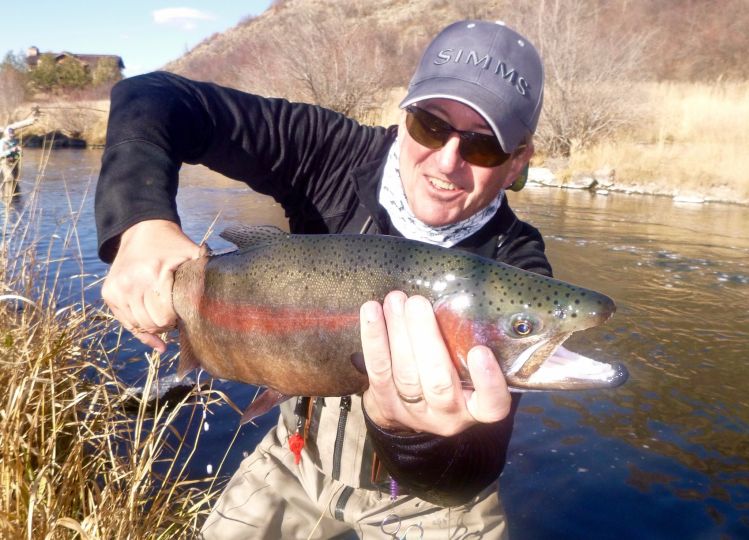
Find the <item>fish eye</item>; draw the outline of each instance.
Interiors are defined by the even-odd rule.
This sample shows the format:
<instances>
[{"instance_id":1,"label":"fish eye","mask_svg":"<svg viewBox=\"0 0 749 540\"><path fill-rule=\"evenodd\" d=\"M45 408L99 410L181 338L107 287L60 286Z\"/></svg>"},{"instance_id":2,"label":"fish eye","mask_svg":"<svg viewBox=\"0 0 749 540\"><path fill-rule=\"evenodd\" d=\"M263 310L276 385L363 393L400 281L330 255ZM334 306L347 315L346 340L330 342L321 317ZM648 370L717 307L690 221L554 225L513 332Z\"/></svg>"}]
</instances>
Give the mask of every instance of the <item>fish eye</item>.
<instances>
[{"instance_id":1,"label":"fish eye","mask_svg":"<svg viewBox=\"0 0 749 540\"><path fill-rule=\"evenodd\" d=\"M512 330L517 336L521 337L525 337L531 334L534 330L534 326L533 322L527 316L523 315L517 315L512 319L511 326Z\"/></svg>"}]
</instances>

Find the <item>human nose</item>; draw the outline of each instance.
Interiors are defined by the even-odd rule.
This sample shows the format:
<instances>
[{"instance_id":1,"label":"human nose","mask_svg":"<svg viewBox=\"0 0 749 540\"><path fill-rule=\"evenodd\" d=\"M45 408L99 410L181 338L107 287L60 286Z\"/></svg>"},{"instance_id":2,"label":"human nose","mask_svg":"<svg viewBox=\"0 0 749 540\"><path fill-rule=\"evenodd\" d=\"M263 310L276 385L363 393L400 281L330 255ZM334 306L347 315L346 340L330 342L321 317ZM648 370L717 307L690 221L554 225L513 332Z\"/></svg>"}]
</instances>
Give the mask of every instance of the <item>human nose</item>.
<instances>
[{"instance_id":1,"label":"human nose","mask_svg":"<svg viewBox=\"0 0 749 540\"><path fill-rule=\"evenodd\" d=\"M456 133L452 133L443 147L438 150L437 159L440 172L447 173L454 171L462 165L463 159L459 154L460 136Z\"/></svg>"}]
</instances>

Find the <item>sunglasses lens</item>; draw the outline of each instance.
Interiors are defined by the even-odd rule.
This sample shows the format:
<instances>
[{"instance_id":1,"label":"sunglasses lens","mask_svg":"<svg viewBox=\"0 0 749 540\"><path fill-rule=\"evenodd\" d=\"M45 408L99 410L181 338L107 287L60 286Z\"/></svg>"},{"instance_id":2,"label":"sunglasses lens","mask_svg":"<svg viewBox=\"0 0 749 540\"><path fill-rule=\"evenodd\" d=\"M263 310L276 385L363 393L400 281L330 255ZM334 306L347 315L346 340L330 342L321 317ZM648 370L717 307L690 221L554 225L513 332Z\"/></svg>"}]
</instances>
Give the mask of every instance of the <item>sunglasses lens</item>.
<instances>
[{"instance_id":1,"label":"sunglasses lens","mask_svg":"<svg viewBox=\"0 0 749 540\"><path fill-rule=\"evenodd\" d=\"M495 167L500 165L508 159L509 155L502 150L496 138L480 134L473 136L464 133L462 136L460 148L461 157L468 162L479 166L490 167Z\"/></svg>"},{"instance_id":2,"label":"sunglasses lens","mask_svg":"<svg viewBox=\"0 0 749 540\"><path fill-rule=\"evenodd\" d=\"M418 143L430 149L437 149L443 147L453 132L459 133L460 137L459 152L461 156L465 161L478 166L489 167L495 167L505 162L511 156L504 152L495 136L471 132L464 132L456 130L448 123L428 112L413 106L407 107L406 126L409 135Z\"/></svg>"},{"instance_id":3,"label":"sunglasses lens","mask_svg":"<svg viewBox=\"0 0 749 540\"><path fill-rule=\"evenodd\" d=\"M437 149L442 147L446 143L451 131L449 127L445 129L446 124L432 115L414 107L407 108L406 128L413 139L420 144L431 149Z\"/></svg>"}]
</instances>

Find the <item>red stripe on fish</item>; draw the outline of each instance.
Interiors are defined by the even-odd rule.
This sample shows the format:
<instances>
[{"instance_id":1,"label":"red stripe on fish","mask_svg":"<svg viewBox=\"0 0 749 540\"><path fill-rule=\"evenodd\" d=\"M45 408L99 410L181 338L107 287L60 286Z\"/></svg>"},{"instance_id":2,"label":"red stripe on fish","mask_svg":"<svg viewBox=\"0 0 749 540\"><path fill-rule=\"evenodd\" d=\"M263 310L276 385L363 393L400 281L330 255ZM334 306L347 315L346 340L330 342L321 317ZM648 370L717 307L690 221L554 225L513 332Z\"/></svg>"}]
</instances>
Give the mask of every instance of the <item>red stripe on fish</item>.
<instances>
[{"instance_id":1,"label":"red stripe on fish","mask_svg":"<svg viewBox=\"0 0 749 540\"><path fill-rule=\"evenodd\" d=\"M359 311L353 312L333 313L321 311L313 311L309 308L256 306L245 304L241 305L208 298L201 298L198 310L200 317L214 325L229 330L245 332L254 332L273 335L284 334L296 331L306 331L318 329L337 331L348 329L359 324Z\"/></svg>"}]
</instances>

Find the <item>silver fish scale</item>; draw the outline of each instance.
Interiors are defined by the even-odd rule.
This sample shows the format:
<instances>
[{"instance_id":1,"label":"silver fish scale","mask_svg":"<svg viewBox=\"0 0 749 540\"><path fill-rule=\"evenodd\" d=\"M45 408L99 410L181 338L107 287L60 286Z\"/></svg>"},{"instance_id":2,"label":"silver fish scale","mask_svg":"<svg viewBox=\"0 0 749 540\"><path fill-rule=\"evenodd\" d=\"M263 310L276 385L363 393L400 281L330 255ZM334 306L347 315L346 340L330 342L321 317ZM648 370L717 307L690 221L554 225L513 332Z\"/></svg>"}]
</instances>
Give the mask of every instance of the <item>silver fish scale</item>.
<instances>
[{"instance_id":1,"label":"silver fish scale","mask_svg":"<svg viewBox=\"0 0 749 540\"><path fill-rule=\"evenodd\" d=\"M274 236L262 236L262 244L215 257L206 268L206 294L227 297L220 291L243 291L242 298L232 298L262 305L282 305L317 308L338 312L350 311L368 300L382 300L389 291L401 290L409 294L422 294L434 302L446 295L463 294L472 297L473 309L485 313L504 313L510 310L532 308L553 316L576 316L577 307L585 302L588 291L567 283L549 279L471 254L393 237L352 235L298 235L278 234Z\"/></svg>"}]
</instances>

